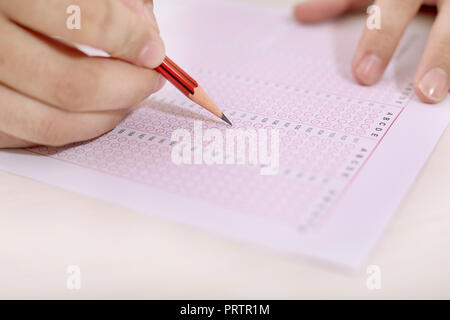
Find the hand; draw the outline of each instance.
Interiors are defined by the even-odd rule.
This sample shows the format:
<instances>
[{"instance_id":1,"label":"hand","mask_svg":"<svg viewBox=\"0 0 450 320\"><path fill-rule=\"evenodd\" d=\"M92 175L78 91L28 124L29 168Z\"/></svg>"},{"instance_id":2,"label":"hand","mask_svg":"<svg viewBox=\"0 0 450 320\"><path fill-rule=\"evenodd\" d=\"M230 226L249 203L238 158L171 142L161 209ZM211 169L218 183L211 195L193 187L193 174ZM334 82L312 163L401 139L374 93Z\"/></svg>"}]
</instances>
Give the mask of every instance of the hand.
<instances>
[{"instance_id":1,"label":"hand","mask_svg":"<svg viewBox=\"0 0 450 320\"><path fill-rule=\"evenodd\" d=\"M153 12L152 0L145 7L142 0L57 0L0 0L0 148L24 147L38 144L59 146L96 137L114 128L128 113L131 108L162 87L165 81L158 73L150 69L159 65L164 58L164 47ZM67 17L66 10L69 5L78 5L81 13L81 30L66 28ZM73 43L83 44L108 52L113 58L88 57L72 47ZM55 37L62 40L56 42Z\"/></svg>"},{"instance_id":2,"label":"hand","mask_svg":"<svg viewBox=\"0 0 450 320\"><path fill-rule=\"evenodd\" d=\"M429 5L436 5L439 12L430 33L426 48L415 74L414 81L414 87L417 94L422 101L429 103L437 103L446 98L450 88L450 0L376 0L375 4L381 8L381 21L382 25L380 30L365 30L353 60L352 68L354 76L359 83L365 85L373 85L380 79L390 60L406 27L419 10L422 4ZM302 22L312 22L335 17L345 12L368 4L367 0L312 0L297 5L295 9L295 17Z\"/></svg>"}]
</instances>

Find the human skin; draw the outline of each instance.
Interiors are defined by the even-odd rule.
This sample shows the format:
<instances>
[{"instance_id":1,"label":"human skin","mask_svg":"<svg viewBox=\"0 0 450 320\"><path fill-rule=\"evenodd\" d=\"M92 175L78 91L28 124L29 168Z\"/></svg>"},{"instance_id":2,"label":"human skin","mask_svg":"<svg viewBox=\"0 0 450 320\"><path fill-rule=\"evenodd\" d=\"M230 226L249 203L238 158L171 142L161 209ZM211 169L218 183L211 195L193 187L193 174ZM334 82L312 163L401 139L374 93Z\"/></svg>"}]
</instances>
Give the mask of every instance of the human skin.
<instances>
[{"instance_id":1,"label":"human skin","mask_svg":"<svg viewBox=\"0 0 450 320\"><path fill-rule=\"evenodd\" d=\"M0 0L0 148L11 148L41 145L59 146L94 138L112 129L141 101L162 87L166 81L153 68L161 63L165 55L165 50L153 12L153 1L131 0ZM72 30L66 27L66 9L71 5L79 5L81 14L81 30ZM84 44L107 52L114 58L88 57L74 48L73 43ZM62 40L55 41L55 36Z\"/></svg>"},{"instance_id":2,"label":"human skin","mask_svg":"<svg viewBox=\"0 0 450 320\"><path fill-rule=\"evenodd\" d=\"M374 1L360 0L310 0L299 4L294 9L295 18L302 23L312 23L337 17L347 12L373 4L379 6L381 14L381 30L370 30L366 27L355 53L352 64L352 72L358 83L369 86L378 82L382 76L408 24L419 11L422 5L436 6L438 12L428 38L425 50L419 63L413 80L415 91L419 98L426 103L439 103L447 97L450 87L450 0L378 0Z\"/></svg>"}]
</instances>

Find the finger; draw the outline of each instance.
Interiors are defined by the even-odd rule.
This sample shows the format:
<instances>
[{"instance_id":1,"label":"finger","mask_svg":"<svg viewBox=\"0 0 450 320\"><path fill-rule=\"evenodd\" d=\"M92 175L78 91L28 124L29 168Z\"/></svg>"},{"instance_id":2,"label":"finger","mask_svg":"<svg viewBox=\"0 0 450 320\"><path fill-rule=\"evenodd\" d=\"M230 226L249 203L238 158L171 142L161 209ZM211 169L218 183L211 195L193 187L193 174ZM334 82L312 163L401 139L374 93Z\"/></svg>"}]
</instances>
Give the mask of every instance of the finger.
<instances>
[{"instance_id":1,"label":"finger","mask_svg":"<svg viewBox=\"0 0 450 320\"><path fill-rule=\"evenodd\" d=\"M11 148L21 148L30 147L34 145L34 144L12 136L2 132L0 132L0 149Z\"/></svg>"},{"instance_id":2,"label":"finger","mask_svg":"<svg viewBox=\"0 0 450 320\"><path fill-rule=\"evenodd\" d=\"M311 0L300 3L294 9L294 14L297 20L301 22L314 22L332 18L336 17L344 13L349 10L362 5L368 1L364 0Z\"/></svg>"},{"instance_id":3,"label":"finger","mask_svg":"<svg viewBox=\"0 0 450 320\"><path fill-rule=\"evenodd\" d=\"M72 111L92 111L129 108L137 104L159 89L164 82L163 78L156 72L152 70L138 67L120 60L88 57L77 51L54 41L38 36L10 22L0 18L0 60L7 61L7 63L0 64L0 82L21 92L53 106Z\"/></svg>"},{"instance_id":4,"label":"finger","mask_svg":"<svg viewBox=\"0 0 450 320\"><path fill-rule=\"evenodd\" d=\"M154 14L153 0L121 0L122 2L123 3L135 13L140 16L144 16L146 20L150 23L151 27L155 29L159 32L160 31L157 22L156 18Z\"/></svg>"},{"instance_id":5,"label":"finger","mask_svg":"<svg viewBox=\"0 0 450 320\"><path fill-rule=\"evenodd\" d=\"M415 90L421 100L428 103L438 103L446 98L450 89L450 18L450 1L439 1L439 12L430 33L424 53L418 67L414 80Z\"/></svg>"},{"instance_id":6,"label":"finger","mask_svg":"<svg viewBox=\"0 0 450 320\"><path fill-rule=\"evenodd\" d=\"M146 9L145 11L148 16L147 19L157 31L159 33L160 33L160 29L154 11L154 7L153 0L144 0L145 5ZM130 0L126 0L124 1L128 1Z\"/></svg>"},{"instance_id":7,"label":"finger","mask_svg":"<svg viewBox=\"0 0 450 320\"><path fill-rule=\"evenodd\" d=\"M136 10L139 15L132 11L129 6L120 1L114 0L103 0L99 1L85 0L60 0L56 1L50 0L1 0L0 6L8 18L24 26L48 36L58 36L69 42L87 45L108 52L111 56L150 68L154 68L161 64L164 58L164 45L156 29L151 27L150 13L146 14L146 10L141 0L134 0L133 5L141 8ZM77 24L70 24L74 21L80 21L79 28ZM132 3L127 0L127 4Z\"/></svg>"},{"instance_id":8,"label":"finger","mask_svg":"<svg viewBox=\"0 0 450 320\"><path fill-rule=\"evenodd\" d=\"M6 132L10 135L22 140L28 141L35 144L55 146L60 146L75 142L88 140L99 136L113 129L126 115L128 111L119 110L99 112L81 113L72 113L51 107L33 99L25 96L9 88L0 85L0 132Z\"/></svg>"},{"instance_id":9,"label":"finger","mask_svg":"<svg viewBox=\"0 0 450 320\"><path fill-rule=\"evenodd\" d=\"M390 60L408 24L417 13L423 0L378 0L374 3L380 8L381 29L371 29L366 28L360 42L353 60L352 68L354 76L359 83L365 85L371 85L375 83L380 79Z\"/></svg>"}]
</instances>

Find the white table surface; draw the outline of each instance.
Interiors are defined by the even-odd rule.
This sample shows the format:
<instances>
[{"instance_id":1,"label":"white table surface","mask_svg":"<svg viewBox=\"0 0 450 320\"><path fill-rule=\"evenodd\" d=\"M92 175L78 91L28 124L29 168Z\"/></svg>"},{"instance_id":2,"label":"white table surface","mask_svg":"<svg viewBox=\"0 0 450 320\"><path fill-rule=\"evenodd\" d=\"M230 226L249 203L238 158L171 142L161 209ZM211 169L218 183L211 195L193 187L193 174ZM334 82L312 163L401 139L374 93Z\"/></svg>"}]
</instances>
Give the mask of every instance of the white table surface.
<instances>
[{"instance_id":1,"label":"white table surface","mask_svg":"<svg viewBox=\"0 0 450 320\"><path fill-rule=\"evenodd\" d=\"M365 268L358 272L345 272L327 265L241 243L143 214L0 171L0 298L175 298L185 299L208 298L270 298L450 298L450 128L448 128L409 193L376 249L368 259L367 265L377 264L381 269L381 290L369 290L366 285L367 274ZM70 265L78 265L81 270L81 290L68 290L66 268ZM272 0L280 4L281 0Z\"/></svg>"}]
</instances>

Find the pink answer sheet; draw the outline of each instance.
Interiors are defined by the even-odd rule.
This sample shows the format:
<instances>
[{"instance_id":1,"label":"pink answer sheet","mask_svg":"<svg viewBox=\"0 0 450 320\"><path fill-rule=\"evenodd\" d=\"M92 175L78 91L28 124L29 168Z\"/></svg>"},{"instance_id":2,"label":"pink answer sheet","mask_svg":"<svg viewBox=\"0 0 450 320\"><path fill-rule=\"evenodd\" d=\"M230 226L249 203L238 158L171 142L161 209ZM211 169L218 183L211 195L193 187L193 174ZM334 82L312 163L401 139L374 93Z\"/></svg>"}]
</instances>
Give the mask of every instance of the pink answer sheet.
<instances>
[{"instance_id":1,"label":"pink answer sheet","mask_svg":"<svg viewBox=\"0 0 450 320\"><path fill-rule=\"evenodd\" d=\"M280 166L278 175L261 175L258 167L247 165L176 165L171 160L171 133L182 127L192 131L195 120L202 120L204 128L227 129L225 125L188 100L170 85L147 100L114 130L92 141L58 148L44 146L23 150L0 152L0 169L12 172L151 214L155 214L186 224L278 250L312 257L353 268L359 268L365 261L449 122L450 116L450 100L432 107L419 102L413 91L411 81L427 37L429 21L419 19L409 27L382 81L372 88L356 85L350 70L352 56L365 23L364 17L350 17L332 22L310 26L297 24L286 9L228 2L193 0L178 0L158 4L158 17L169 55L195 77L231 120L236 128L277 128L280 133Z\"/></svg>"}]
</instances>

